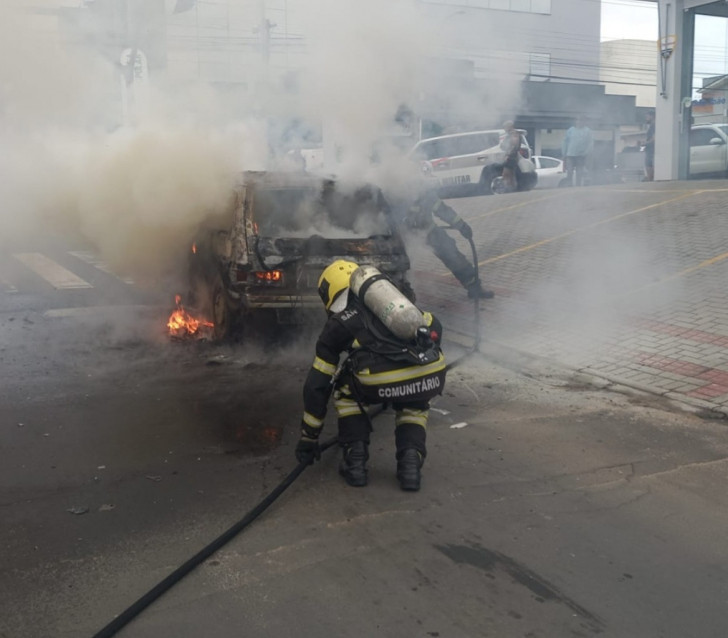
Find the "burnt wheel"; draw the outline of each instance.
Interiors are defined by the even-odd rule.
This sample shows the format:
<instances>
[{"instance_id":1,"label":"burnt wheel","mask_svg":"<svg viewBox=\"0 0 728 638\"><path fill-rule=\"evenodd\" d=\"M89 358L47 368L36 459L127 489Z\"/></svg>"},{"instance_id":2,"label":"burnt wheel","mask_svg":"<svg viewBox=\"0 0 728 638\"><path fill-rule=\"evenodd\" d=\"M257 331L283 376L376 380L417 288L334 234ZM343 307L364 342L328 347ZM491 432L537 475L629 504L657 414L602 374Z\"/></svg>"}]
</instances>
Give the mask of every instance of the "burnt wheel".
<instances>
[{"instance_id":1,"label":"burnt wheel","mask_svg":"<svg viewBox=\"0 0 728 638\"><path fill-rule=\"evenodd\" d=\"M234 314L230 298L221 275L218 271L211 281L210 297L211 301L211 314L214 325L213 333L216 341L221 341L229 339L232 335Z\"/></svg>"}]
</instances>

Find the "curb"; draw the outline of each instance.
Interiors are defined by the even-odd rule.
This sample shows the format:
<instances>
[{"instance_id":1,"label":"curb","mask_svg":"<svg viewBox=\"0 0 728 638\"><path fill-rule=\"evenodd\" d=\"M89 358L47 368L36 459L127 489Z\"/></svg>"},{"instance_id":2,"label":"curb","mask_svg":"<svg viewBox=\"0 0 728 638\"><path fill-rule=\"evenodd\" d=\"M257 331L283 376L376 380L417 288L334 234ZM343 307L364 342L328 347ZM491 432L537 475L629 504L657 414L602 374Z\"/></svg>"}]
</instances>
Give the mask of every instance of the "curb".
<instances>
[{"instance_id":1,"label":"curb","mask_svg":"<svg viewBox=\"0 0 728 638\"><path fill-rule=\"evenodd\" d=\"M636 395L650 395L663 397L684 411L693 413L709 411L722 419L728 418L728 407L721 406L705 401L646 384L637 383L585 367L572 366L554 360L529 353L498 342L483 341L477 354L490 358L509 367L516 364L541 373L554 372L565 374L571 381L625 394Z\"/></svg>"}]
</instances>

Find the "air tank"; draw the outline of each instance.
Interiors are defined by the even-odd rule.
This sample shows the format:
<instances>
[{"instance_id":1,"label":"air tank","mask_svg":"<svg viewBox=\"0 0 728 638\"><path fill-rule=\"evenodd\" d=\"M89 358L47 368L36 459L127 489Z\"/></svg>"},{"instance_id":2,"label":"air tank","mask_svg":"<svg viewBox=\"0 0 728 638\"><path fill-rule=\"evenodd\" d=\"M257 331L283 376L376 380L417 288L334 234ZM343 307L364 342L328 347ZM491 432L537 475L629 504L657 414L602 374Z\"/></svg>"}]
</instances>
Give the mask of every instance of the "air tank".
<instances>
[{"instance_id":1,"label":"air tank","mask_svg":"<svg viewBox=\"0 0 728 638\"><path fill-rule=\"evenodd\" d=\"M365 305L395 336L403 340L408 341L415 339L417 329L426 324L423 315L396 287L393 283L376 268L372 266L361 266L352 273L350 281L350 288Z\"/></svg>"}]
</instances>

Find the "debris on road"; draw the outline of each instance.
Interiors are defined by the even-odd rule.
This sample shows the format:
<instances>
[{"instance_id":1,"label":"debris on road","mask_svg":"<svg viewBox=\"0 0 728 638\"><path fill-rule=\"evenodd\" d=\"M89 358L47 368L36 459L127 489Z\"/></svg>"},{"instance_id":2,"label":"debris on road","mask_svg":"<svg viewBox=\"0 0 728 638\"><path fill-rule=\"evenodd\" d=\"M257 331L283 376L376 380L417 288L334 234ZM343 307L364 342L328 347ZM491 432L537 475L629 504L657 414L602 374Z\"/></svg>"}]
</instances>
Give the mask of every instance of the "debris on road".
<instances>
[{"instance_id":1,"label":"debris on road","mask_svg":"<svg viewBox=\"0 0 728 638\"><path fill-rule=\"evenodd\" d=\"M155 476L147 475L145 478L155 482L159 482L162 481L162 477L160 476Z\"/></svg>"},{"instance_id":2,"label":"debris on road","mask_svg":"<svg viewBox=\"0 0 728 638\"><path fill-rule=\"evenodd\" d=\"M430 410L438 413L444 416L446 416L450 414L450 411L445 410L438 408L431 407Z\"/></svg>"},{"instance_id":3,"label":"debris on road","mask_svg":"<svg viewBox=\"0 0 728 638\"><path fill-rule=\"evenodd\" d=\"M461 423L457 423L450 426L450 429L460 429L466 427L468 424L465 422L459 422Z\"/></svg>"},{"instance_id":4,"label":"debris on road","mask_svg":"<svg viewBox=\"0 0 728 638\"><path fill-rule=\"evenodd\" d=\"M90 510L90 508L85 506L81 506L79 507L73 507L67 510L67 512L68 512L75 515L82 515L88 513Z\"/></svg>"},{"instance_id":5,"label":"debris on road","mask_svg":"<svg viewBox=\"0 0 728 638\"><path fill-rule=\"evenodd\" d=\"M115 509L115 505L113 504L102 504L99 508L98 512L110 511Z\"/></svg>"}]
</instances>

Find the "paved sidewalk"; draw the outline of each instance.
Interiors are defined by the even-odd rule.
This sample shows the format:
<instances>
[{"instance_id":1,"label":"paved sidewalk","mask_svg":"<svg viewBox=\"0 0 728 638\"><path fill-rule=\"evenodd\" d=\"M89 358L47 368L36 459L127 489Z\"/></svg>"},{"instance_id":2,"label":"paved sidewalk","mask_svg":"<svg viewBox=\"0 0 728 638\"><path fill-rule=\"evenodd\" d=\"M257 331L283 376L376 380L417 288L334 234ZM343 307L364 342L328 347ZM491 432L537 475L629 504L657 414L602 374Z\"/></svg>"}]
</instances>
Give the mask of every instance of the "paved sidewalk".
<instances>
[{"instance_id":1,"label":"paved sidewalk","mask_svg":"<svg viewBox=\"0 0 728 638\"><path fill-rule=\"evenodd\" d=\"M712 181L620 186L534 192L515 195L453 199L449 202L474 228L483 282L497 292L497 298L482 304L483 338L610 379L728 414L728 217L725 204L728 193L728 181ZM473 310L462 289L433 256L424 250L414 252L414 279L419 298L439 312L451 330L472 333ZM469 255L468 245L459 239L463 250Z\"/></svg>"}]
</instances>

